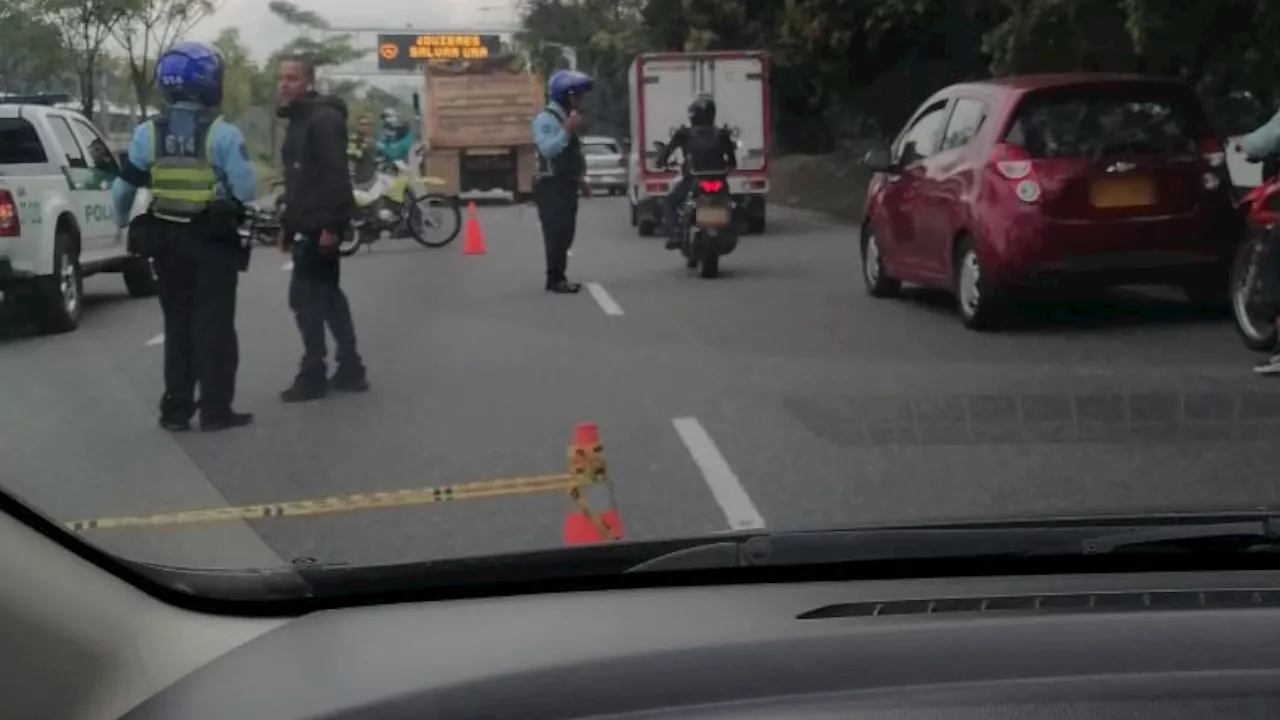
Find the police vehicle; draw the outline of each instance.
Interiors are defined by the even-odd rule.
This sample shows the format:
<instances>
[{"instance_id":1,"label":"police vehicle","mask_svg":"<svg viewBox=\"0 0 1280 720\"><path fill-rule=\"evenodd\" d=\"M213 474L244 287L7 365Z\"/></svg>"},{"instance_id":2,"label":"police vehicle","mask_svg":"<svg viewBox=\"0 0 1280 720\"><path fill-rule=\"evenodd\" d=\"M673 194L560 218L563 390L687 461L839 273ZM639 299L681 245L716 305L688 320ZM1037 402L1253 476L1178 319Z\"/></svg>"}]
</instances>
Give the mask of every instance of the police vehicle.
<instances>
[{"instance_id":1,"label":"police vehicle","mask_svg":"<svg viewBox=\"0 0 1280 720\"><path fill-rule=\"evenodd\" d=\"M110 185L120 170L120 162L96 127L80 113L58 106L56 97L0 97L0 293L44 333L68 332L78 326L83 306L83 278L102 272L120 273L128 292L136 297L153 295L157 284L149 261L126 251L126 233L118 229L111 206ZM145 190L139 192L131 217L144 212L150 199Z\"/></svg>"}]
</instances>

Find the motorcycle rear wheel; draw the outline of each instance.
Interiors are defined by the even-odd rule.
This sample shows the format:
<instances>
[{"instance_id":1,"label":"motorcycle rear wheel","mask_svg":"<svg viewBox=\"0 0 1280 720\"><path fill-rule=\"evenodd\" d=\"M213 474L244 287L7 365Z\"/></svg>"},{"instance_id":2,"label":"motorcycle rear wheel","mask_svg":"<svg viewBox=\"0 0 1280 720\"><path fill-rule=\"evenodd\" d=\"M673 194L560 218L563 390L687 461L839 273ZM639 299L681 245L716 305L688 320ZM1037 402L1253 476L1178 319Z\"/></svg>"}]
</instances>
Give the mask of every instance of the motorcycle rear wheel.
<instances>
[{"instance_id":1,"label":"motorcycle rear wheel","mask_svg":"<svg viewBox=\"0 0 1280 720\"><path fill-rule=\"evenodd\" d=\"M1252 274L1255 270L1254 265L1259 254L1258 245L1264 241L1265 237L1260 235L1240 244L1237 250L1231 271L1231 305L1235 329L1246 347L1253 351L1266 352L1275 349L1280 340L1274 321L1255 317L1250 311L1248 300L1252 291Z\"/></svg>"}]
</instances>

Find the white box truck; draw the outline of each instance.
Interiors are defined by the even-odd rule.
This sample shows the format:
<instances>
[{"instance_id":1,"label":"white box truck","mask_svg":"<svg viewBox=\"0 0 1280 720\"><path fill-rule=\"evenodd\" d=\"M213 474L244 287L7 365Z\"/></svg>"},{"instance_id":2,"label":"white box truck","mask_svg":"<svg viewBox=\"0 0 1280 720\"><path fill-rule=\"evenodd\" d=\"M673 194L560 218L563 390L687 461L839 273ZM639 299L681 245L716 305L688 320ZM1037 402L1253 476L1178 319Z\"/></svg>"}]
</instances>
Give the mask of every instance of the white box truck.
<instances>
[{"instance_id":1,"label":"white box truck","mask_svg":"<svg viewBox=\"0 0 1280 720\"><path fill-rule=\"evenodd\" d=\"M764 232L771 152L768 55L762 51L712 51L706 52L641 54L634 59L629 70L631 143L628 162L628 180L632 224L642 236L652 235L661 225L664 199L679 176L656 165L660 143L666 143L678 128L687 124L687 107L700 93L713 97L717 106L717 126L728 126L738 141L737 171L730 175L730 189L738 205L739 219L750 233Z\"/></svg>"}]
</instances>

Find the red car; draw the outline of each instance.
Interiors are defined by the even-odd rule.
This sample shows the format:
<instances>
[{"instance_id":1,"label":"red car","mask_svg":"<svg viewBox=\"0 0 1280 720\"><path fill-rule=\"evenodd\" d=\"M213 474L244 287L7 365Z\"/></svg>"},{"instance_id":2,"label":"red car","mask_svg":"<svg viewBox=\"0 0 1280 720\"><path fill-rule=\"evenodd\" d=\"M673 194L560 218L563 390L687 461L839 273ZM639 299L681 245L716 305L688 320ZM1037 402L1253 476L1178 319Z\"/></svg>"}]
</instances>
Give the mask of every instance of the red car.
<instances>
[{"instance_id":1,"label":"red car","mask_svg":"<svg viewBox=\"0 0 1280 720\"><path fill-rule=\"evenodd\" d=\"M1174 284L1185 289L1193 302L1226 303L1231 254L1244 233L1232 205L1223 144L1208 128L1201 105L1189 86L1171 79L1141 75L1067 74L1016 77L954 85L935 94L919 108L891 146L868 153L865 162L875 173L868 189L861 236L864 276L869 293L880 298L895 293L904 282L954 291L962 321L970 328L990 327L999 316L1000 302L1019 290L1051 282L1077 281L1106 285Z\"/></svg>"}]
</instances>

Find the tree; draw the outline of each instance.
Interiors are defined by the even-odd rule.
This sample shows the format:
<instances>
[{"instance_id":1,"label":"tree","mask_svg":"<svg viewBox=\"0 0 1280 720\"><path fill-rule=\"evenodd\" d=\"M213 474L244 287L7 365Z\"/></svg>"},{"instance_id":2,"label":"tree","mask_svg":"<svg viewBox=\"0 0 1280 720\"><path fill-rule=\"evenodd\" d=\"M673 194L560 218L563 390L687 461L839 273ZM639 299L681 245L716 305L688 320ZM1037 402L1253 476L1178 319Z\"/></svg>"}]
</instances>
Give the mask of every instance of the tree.
<instances>
[{"instance_id":1,"label":"tree","mask_svg":"<svg viewBox=\"0 0 1280 720\"><path fill-rule=\"evenodd\" d=\"M124 49L128 62L128 73L133 86L140 115L145 117L155 82L155 63L159 56L204 19L216 11L224 0L133 0L134 6L112 29L112 35Z\"/></svg>"},{"instance_id":2,"label":"tree","mask_svg":"<svg viewBox=\"0 0 1280 720\"><path fill-rule=\"evenodd\" d=\"M62 80L75 68L65 53L60 51L62 41L58 29L42 15L42 10L34 0L6 0L0 4L0 66L0 91L24 93L40 90L61 90Z\"/></svg>"},{"instance_id":3,"label":"tree","mask_svg":"<svg viewBox=\"0 0 1280 720\"><path fill-rule=\"evenodd\" d=\"M222 54L226 62L226 69L224 77L223 100L221 110L228 117L234 119L239 117L254 104L254 85L259 69L250 56L248 49L242 42L238 28L230 27L223 29L212 43Z\"/></svg>"},{"instance_id":4,"label":"tree","mask_svg":"<svg viewBox=\"0 0 1280 720\"><path fill-rule=\"evenodd\" d=\"M60 48L64 53L69 54L78 82L82 111L92 117L95 104L96 83L103 46L114 28L131 12L137 8L141 0L37 0L36 6L43 17L58 29L60 37Z\"/></svg>"}]
</instances>

